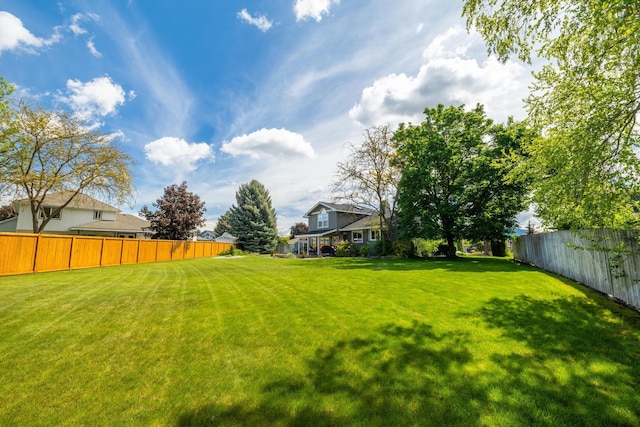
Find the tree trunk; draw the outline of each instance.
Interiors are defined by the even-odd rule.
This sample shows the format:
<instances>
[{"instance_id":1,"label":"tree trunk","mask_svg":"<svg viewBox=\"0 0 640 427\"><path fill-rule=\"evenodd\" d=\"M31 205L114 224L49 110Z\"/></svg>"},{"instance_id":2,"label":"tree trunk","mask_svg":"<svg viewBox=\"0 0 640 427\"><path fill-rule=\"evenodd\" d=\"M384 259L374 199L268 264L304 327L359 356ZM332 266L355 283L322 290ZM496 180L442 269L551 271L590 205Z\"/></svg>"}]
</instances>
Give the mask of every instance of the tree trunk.
<instances>
[{"instance_id":1,"label":"tree trunk","mask_svg":"<svg viewBox=\"0 0 640 427\"><path fill-rule=\"evenodd\" d=\"M448 246L447 254L447 258L452 259L457 259L456 250L454 236L451 234L447 234L447 248Z\"/></svg>"}]
</instances>

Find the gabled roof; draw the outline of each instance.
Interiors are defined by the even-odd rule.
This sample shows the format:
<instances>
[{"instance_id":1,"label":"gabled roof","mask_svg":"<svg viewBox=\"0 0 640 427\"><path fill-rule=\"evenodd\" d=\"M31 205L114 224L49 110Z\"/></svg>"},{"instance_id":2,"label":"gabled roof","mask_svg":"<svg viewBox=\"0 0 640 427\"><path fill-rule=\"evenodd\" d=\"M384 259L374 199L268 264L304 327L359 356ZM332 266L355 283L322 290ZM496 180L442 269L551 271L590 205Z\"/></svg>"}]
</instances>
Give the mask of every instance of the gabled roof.
<instances>
[{"instance_id":1,"label":"gabled roof","mask_svg":"<svg viewBox=\"0 0 640 427\"><path fill-rule=\"evenodd\" d=\"M354 231L366 229L380 229L379 219L379 215L376 213L372 213L365 217L361 218L354 222L340 229L342 231Z\"/></svg>"},{"instance_id":2,"label":"gabled roof","mask_svg":"<svg viewBox=\"0 0 640 427\"><path fill-rule=\"evenodd\" d=\"M142 232L149 227L149 222L136 216L128 214L122 214L118 213L115 220L101 220L95 221L81 225L74 226L69 228L71 230L79 230L88 231L92 230L101 231L112 231L135 232Z\"/></svg>"},{"instance_id":3,"label":"gabled roof","mask_svg":"<svg viewBox=\"0 0 640 427\"><path fill-rule=\"evenodd\" d=\"M78 194L66 207L69 208L83 209L119 212L119 209L86 195L82 194ZM48 194L43 201L43 206L52 207L57 207L63 205L74 193L70 191L64 191L62 192ZM25 198L14 201L14 203L28 203L29 199Z\"/></svg>"},{"instance_id":4,"label":"gabled roof","mask_svg":"<svg viewBox=\"0 0 640 427\"><path fill-rule=\"evenodd\" d=\"M323 207L328 210L353 214L363 214L363 215L372 213L370 209L351 204L338 204L327 202L322 201L317 203L308 212L303 215L303 217L307 218L316 211L318 211Z\"/></svg>"}]
</instances>

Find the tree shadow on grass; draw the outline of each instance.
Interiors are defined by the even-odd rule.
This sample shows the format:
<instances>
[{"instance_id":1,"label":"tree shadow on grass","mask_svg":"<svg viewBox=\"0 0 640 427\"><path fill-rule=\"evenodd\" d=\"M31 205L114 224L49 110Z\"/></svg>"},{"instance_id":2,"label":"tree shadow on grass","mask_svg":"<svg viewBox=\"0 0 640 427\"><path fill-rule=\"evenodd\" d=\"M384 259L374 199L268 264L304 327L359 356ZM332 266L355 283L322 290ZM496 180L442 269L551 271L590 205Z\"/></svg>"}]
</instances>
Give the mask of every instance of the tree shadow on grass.
<instances>
[{"instance_id":1,"label":"tree shadow on grass","mask_svg":"<svg viewBox=\"0 0 640 427\"><path fill-rule=\"evenodd\" d=\"M640 426L640 395L637 391L640 387L640 331L633 324L620 317L613 317L606 307L584 298L574 297L563 299L541 300L520 296L511 300L493 299L480 310L480 317L488 326L499 330L504 338L525 344L529 351L509 354L495 354L490 357L503 371L502 394L491 399L521 425L553 426L557 425ZM633 311L626 313L633 318Z\"/></svg>"},{"instance_id":2,"label":"tree shadow on grass","mask_svg":"<svg viewBox=\"0 0 640 427\"><path fill-rule=\"evenodd\" d=\"M454 260L438 257L433 258L411 259L399 259L359 258L340 258L332 259L333 268L347 270L378 270L407 271L422 270L426 271L433 270L442 270L455 272L474 273L499 272L515 272L527 270L535 270L530 266L519 263L509 259L485 257L461 257Z\"/></svg>"},{"instance_id":3,"label":"tree shadow on grass","mask_svg":"<svg viewBox=\"0 0 640 427\"><path fill-rule=\"evenodd\" d=\"M412 326L387 325L367 337L343 341L317 349L313 357L308 360L305 374L264 384L259 398L229 405L211 404L180 415L177 426L238 425L326 426L347 425L387 426L392 425L461 425L472 426L479 425L479 412L484 395L477 395L477 389L462 373L463 367L473 359L465 337L457 334L440 334L424 323L415 322Z\"/></svg>"},{"instance_id":4,"label":"tree shadow on grass","mask_svg":"<svg viewBox=\"0 0 640 427\"><path fill-rule=\"evenodd\" d=\"M638 329L610 314L606 308L582 297L542 300L521 296L512 299L492 299L469 319L485 326L493 338L485 342L481 335L458 331L442 332L425 323L415 321L410 325L388 324L366 335L321 346L307 359L304 369L277 378L260 375L254 380L262 381L259 393L247 398L238 398L230 403L213 402L181 414L176 422L177 426L223 426L232 425L273 426L331 426L354 425L370 426L407 425L434 426L524 425L533 426L639 426L640 422L640 335ZM475 347L480 344L490 353L480 355Z\"/></svg>"}]
</instances>

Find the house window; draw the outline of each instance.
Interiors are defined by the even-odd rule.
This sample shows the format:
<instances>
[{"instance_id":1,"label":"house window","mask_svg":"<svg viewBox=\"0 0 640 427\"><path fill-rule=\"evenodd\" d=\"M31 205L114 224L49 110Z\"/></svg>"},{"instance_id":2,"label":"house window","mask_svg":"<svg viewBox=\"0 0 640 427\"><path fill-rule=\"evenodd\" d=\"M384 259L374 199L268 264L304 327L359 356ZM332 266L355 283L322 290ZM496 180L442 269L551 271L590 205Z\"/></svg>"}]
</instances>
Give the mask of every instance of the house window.
<instances>
[{"instance_id":1,"label":"house window","mask_svg":"<svg viewBox=\"0 0 640 427\"><path fill-rule=\"evenodd\" d=\"M355 243L362 243L363 241L363 233L360 231L356 231L352 232L352 242Z\"/></svg>"},{"instance_id":2,"label":"house window","mask_svg":"<svg viewBox=\"0 0 640 427\"><path fill-rule=\"evenodd\" d=\"M318 215L318 220L317 224L318 228L328 228L329 226L329 220L327 211L323 208Z\"/></svg>"},{"instance_id":3,"label":"house window","mask_svg":"<svg viewBox=\"0 0 640 427\"><path fill-rule=\"evenodd\" d=\"M45 216L48 218L57 219L61 219L61 209L55 216L51 216L52 214L55 210L55 208L49 207L42 207L39 213L39 218L44 218Z\"/></svg>"},{"instance_id":4,"label":"house window","mask_svg":"<svg viewBox=\"0 0 640 427\"><path fill-rule=\"evenodd\" d=\"M327 246L329 246L330 238L328 237L320 237L319 240L320 247Z\"/></svg>"},{"instance_id":5,"label":"house window","mask_svg":"<svg viewBox=\"0 0 640 427\"><path fill-rule=\"evenodd\" d=\"M380 239L380 231L378 230L370 230L369 242L370 241L376 241Z\"/></svg>"},{"instance_id":6,"label":"house window","mask_svg":"<svg viewBox=\"0 0 640 427\"><path fill-rule=\"evenodd\" d=\"M93 218L95 220L101 220L102 218L102 211L94 211Z\"/></svg>"}]
</instances>

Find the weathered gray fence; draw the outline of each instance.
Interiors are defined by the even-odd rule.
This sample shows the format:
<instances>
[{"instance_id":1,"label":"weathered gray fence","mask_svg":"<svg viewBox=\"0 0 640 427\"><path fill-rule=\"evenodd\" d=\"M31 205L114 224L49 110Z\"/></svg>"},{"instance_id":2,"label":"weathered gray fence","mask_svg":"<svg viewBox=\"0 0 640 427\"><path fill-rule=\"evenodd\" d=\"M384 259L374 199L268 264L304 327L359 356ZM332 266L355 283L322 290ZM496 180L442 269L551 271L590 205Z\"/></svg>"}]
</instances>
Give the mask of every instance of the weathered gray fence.
<instances>
[{"instance_id":1,"label":"weathered gray fence","mask_svg":"<svg viewBox=\"0 0 640 427\"><path fill-rule=\"evenodd\" d=\"M640 248L638 244L638 232L621 232L603 229L576 232L562 231L522 236L513 245L514 259L532 264L546 270L563 276L610 295L640 309ZM624 244L624 250L621 254L611 249ZM608 250L596 250L594 246L608 248Z\"/></svg>"}]
</instances>

